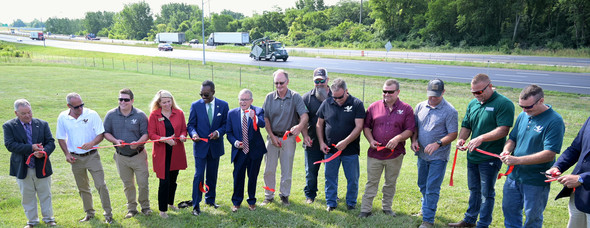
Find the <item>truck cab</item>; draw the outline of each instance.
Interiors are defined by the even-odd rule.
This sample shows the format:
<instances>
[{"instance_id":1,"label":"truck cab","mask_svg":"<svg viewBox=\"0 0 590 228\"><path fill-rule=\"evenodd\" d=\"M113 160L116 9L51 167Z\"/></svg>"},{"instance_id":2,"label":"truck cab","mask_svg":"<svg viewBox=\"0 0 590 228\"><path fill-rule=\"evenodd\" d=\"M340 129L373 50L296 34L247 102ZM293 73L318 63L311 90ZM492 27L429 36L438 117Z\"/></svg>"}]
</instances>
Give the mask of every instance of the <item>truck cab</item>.
<instances>
[{"instance_id":1,"label":"truck cab","mask_svg":"<svg viewBox=\"0 0 590 228\"><path fill-rule=\"evenodd\" d=\"M277 61L277 59L281 59L286 62L288 58L288 51L284 48L282 43L277 41L271 40L267 37L265 37L253 41L251 49L250 57L256 60L264 60ZM262 51L258 57L252 52L256 46L261 47Z\"/></svg>"}]
</instances>

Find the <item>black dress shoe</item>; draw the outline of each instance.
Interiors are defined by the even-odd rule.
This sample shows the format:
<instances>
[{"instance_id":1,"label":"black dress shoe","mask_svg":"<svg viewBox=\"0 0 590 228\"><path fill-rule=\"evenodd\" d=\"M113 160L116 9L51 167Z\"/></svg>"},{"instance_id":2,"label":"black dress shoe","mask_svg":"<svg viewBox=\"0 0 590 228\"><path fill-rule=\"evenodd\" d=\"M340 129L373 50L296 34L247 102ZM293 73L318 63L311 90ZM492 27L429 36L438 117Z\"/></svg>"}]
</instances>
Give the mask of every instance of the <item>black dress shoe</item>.
<instances>
[{"instance_id":1,"label":"black dress shoe","mask_svg":"<svg viewBox=\"0 0 590 228\"><path fill-rule=\"evenodd\" d=\"M192 212L193 215L196 216L200 215L201 211L200 212L200 208L197 204L196 208L195 206Z\"/></svg>"},{"instance_id":2,"label":"black dress shoe","mask_svg":"<svg viewBox=\"0 0 590 228\"><path fill-rule=\"evenodd\" d=\"M354 210L355 208L355 206L351 205L347 205L347 210Z\"/></svg>"},{"instance_id":3,"label":"black dress shoe","mask_svg":"<svg viewBox=\"0 0 590 228\"><path fill-rule=\"evenodd\" d=\"M372 213L370 212L361 212L358 217L361 218L366 218L372 215Z\"/></svg>"},{"instance_id":4,"label":"black dress shoe","mask_svg":"<svg viewBox=\"0 0 590 228\"><path fill-rule=\"evenodd\" d=\"M205 203L208 205L215 208L216 209L220 207L221 206L215 203Z\"/></svg>"},{"instance_id":5,"label":"black dress shoe","mask_svg":"<svg viewBox=\"0 0 590 228\"><path fill-rule=\"evenodd\" d=\"M335 207L331 207L329 206L325 209L329 212L333 211L337 208Z\"/></svg>"}]
</instances>

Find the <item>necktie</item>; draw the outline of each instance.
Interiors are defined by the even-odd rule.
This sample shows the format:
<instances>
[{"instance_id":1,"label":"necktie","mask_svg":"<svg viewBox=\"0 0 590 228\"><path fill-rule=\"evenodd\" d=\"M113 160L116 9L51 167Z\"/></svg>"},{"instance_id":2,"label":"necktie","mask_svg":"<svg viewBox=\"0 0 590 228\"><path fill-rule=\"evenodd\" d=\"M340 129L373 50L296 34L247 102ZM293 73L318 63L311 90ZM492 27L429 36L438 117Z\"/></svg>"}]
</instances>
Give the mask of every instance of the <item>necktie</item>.
<instances>
[{"instance_id":1,"label":"necktie","mask_svg":"<svg viewBox=\"0 0 590 228\"><path fill-rule=\"evenodd\" d=\"M33 144L32 141L32 127L30 123L25 123L25 128L27 139L27 143L29 144ZM35 159L31 159L31 160L28 166L30 167L28 168L33 168L35 167L34 160Z\"/></svg>"},{"instance_id":2,"label":"necktie","mask_svg":"<svg viewBox=\"0 0 590 228\"><path fill-rule=\"evenodd\" d=\"M208 109L207 112L209 120L210 125L212 125L213 116L213 112L212 105L211 103L206 104L208 105Z\"/></svg>"},{"instance_id":3,"label":"necktie","mask_svg":"<svg viewBox=\"0 0 590 228\"><path fill-rule=\"evenodd\" d=\"M242 132L243 152L246 154L248 154L249 150L248 137L248 125L247 114L245 113L243 113L242 124Z\"/></svg>"}]
</instances>

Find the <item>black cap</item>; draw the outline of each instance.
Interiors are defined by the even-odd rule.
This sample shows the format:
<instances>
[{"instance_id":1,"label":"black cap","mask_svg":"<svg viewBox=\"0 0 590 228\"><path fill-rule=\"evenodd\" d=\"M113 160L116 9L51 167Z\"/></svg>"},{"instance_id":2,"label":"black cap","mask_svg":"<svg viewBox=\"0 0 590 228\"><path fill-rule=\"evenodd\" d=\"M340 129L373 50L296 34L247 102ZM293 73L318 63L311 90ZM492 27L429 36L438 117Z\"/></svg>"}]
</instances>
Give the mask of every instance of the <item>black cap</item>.
<instances>
[{"instance_id":1,"label":"black cap","mask_svg":"<svg viewBox=\"0 0 590 228\"><path fill-rule=\"evenodd\" d=\"M441 80L437 78L438 79L431 80L428 84L427 92L427 96L433 96L438 97L442 96L442 94L444 90L444 82Z\"/></svg>"}]
</instances>

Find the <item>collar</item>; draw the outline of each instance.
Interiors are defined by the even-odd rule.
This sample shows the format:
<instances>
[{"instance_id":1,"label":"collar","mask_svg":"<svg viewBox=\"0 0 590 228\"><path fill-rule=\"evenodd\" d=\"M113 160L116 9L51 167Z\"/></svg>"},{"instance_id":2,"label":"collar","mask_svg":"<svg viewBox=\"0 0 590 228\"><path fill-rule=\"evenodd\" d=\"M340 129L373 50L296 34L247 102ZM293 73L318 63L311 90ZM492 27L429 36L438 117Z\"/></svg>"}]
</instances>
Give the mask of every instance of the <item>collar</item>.
<instances>
[{"instance_id":1,"label":"collar","mask_svg":"<svg viewBox=\"0 0 590 228\"><path fill-rule=\"evenodd\" d=\"M392 110L393 110L399 106L401 102L400 98L398 96L398 98L394 103L392 106ZM387 105L383 99L382 98L381 102L385 108L388 108Z\"/></svg>"},{"instance_id":2,"label":"collar","mask_svg":"<svg viewBox=\"0 0 590 228\"><path fill-rule=\"evenodd\" d=\"M137 112L135 107L133 105L132 108L130 112L127 116L129 116L133 115ZM117 107L116 109L116 113L119 115L124 116L120 109L120 107Z\"/></svg>"},{"instance_id":3,"label":"collar","mask_svg":"<svg viewBox=\"0 0 590 228\"><path fill-rule=\"evenodd\" d=\"M288 88L284 99L288 99L289 98L290 100L291 96L291 90L289 89ZM274 91L275 97L275 99L281 99L279 95L277 90Z\"/></svg>"},{"instance_id":4,"label":"collar","mask_svg":"<svg viewBox=\"0 0 590 228\"><path fill-rule=\"evenodd\" d=\"M428 102L428 99L426 102L426 107L430 108L431 109L440 109L444 107L447 103L445 99L443 98L440 103L436 106L435 107L431 106Z\"/></svg>"},{"instance_id":5,"label":"collar","mask_svg":"<svg viewBox=\"0 0 590 228\"><path fill-rule=\"evenodd\" d=\"M528 116L528 113L527 115L529 119L538 119L542 118L552 112L552 106L548 104L543 104L548 107L548 109L542 112L535 116Z\"/></svg>"}]
</instances>

